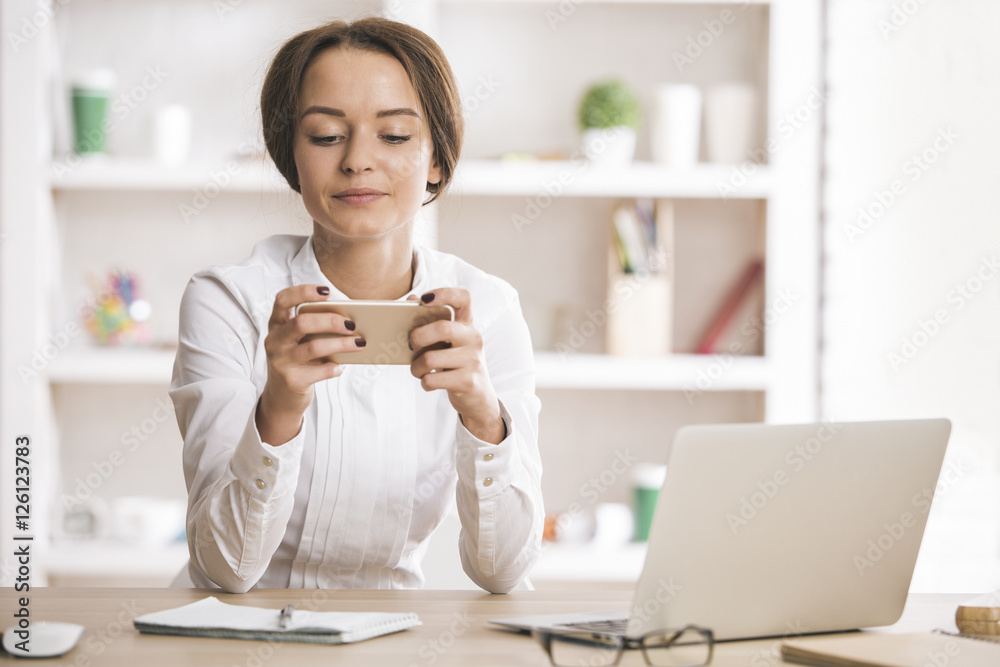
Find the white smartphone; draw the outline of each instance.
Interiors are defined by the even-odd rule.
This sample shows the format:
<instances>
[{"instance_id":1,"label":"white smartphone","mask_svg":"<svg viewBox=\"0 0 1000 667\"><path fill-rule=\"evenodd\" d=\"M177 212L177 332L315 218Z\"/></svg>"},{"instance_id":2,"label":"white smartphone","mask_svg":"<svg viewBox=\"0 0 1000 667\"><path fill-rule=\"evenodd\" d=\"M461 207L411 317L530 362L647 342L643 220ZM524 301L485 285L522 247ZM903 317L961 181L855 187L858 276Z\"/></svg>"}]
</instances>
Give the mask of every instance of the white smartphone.
<instances>
[{"instance_id":1,"label":"white smartphone","mask_svg":"<svg viewBox=\"0 0 1000 667\"><path fill-rule=\"evenodd\" d=\"M351 364L408 365L426 351L450 347L449 343L439 343L420 350L409 350L409 334L413 329L438 320L454 320L454 310L450 305L436 306L427 306L415 301L350 300L301 303L294 311L295 316L301 313L337 313L356 323L356 330L349 335L365 338L366 347L353 351L333 354L328 358L338 363ZM331 333L308 334L303 341L319 337L341 337L345 334Z\"/></svg>"}]
</instances>

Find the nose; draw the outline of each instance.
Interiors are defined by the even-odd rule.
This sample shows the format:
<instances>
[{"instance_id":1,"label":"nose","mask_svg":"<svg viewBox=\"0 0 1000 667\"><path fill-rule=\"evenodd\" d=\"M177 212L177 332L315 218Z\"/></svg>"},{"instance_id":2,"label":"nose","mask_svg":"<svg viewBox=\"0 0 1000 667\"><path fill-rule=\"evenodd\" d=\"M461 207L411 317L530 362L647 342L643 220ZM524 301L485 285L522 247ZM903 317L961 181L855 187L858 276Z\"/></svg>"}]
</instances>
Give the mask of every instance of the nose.
<instances>
[{"instance_id":1,"label":"nose","mask_svg":"<svg viewBox=\"0 0 1000 667\"><path fill-rule=\"evenodd\" d=\"M372 146L362 138L356 135L347 139L342 162L342 170L346 173L361 173L367 171L371 171L374 167L374 152Z\"/></svg>"}]
</instances>

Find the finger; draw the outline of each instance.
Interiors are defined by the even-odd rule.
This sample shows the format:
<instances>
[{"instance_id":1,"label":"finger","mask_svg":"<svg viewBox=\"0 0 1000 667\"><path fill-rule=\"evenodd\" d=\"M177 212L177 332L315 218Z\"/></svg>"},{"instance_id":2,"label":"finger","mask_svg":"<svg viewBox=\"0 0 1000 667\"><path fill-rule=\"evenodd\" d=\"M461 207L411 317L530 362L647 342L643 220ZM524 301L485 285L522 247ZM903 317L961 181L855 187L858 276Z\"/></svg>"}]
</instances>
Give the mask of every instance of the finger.
<instances>
[{"instance_id":1,"label":"finger","mask_svg":"<svg viewBox=\"0 0 1000 667\"><path fill-rule=\"evenodd\" d=\"M289 340L294 343L299 342L305 335L317 333L334 333L349 336L355 335L356 325L353 321L338 313L302 313L279 326L275 333L278 337Z\"/></svg>"},{"instance_id":2,"label":"finger","mask_svg":"<svg viewBox=\"0 0 1000 667\"><path fill-rule=\"evenodd\" d=\"M444 372L459 369L468 369L474 372L479 372L481 365L480 357L477 351L468 347L460 348L437 349L424 352L411 363L411 374L418 379L423 379L427 374Z\"/></svg>"},{"instance_id":3,"label":"finger","mask_svg":"<svg viewBox=\"0 0 1000 667\"><path fill-rule=\"evenodd\" d=\"M291 351L288 357L291 363L297 365L304 365L326 363L333 354L358 352L366 347L367 342L363 337L328 335L320 334L296 345Z\"/></svg>"},{"instance_id":4,"label":"finger","mask_svg":"<svg viewBox=\"0 0 1000 667\"><path fill-rule=\"evenodd\" d=\"M426 391L444 390L461 394L468 394L475 391L477 385L476 374L470 372L466 369L462 368L424 374L420 379L421 387Z\"/></svg>"},{"instance_id":5,"label":"finger","mask_svg":"<svg viewBox=\"0 0 1000 667\"><path fill-rule=\"evenodd\" d=\"M313 365L308 365L302 368L300 372L300 377L307 386L323 380L338 377L343 374L346 367L344 364L328 361L324 363Z\"/></svg>"},{"instance_id":6,"label":"finger","mask_svg":"<svg viewBox=\"0 0 1000 667\"><path fill-rule=\"evenodd\" d=\"M413 329L410 334L410 343L414 351L418 351L422 349L441 342L447 343L454 347L462 347L469 346L481 350L482 344L481 334L469 323L460 323L447 320L438 320Z\"/></svg>"},{"instance_id":7,"label":"finger","mask_svg":"<svg viewBox=\"0 0 1000 667\"><path fill-rule=\"evenodd\" d=\"M426 305L449 305L453 307L455 311L455 321L464 322L472 322L471 299L468 289L458 288L441 287L425 293L421 297L421 302Z\"/></svg>"},{"instance_id":8,"label":"finger","mask_svg":"<svg viewBox=\"0 0 1000 667\"><path fill-rule=\"evenodd\" d=\"M282 324L292 318L294 307L302 303L326 300L330 295L329 287L315 284L304 284L291 286L280 291L276 295L270 318L269 325Z\"/></svg>"}]
</instances>

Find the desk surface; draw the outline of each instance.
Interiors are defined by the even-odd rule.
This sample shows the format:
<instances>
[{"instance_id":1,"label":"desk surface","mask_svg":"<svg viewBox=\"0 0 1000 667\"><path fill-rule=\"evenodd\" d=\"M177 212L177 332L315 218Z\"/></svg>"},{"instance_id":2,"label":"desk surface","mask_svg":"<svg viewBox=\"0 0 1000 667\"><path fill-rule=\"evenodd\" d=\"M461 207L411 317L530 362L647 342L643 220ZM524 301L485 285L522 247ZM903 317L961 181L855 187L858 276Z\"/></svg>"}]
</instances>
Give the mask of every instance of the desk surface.
<instances>
[{"instance_id":1,"label":"desk surface","mask_svg":"<svg viewBox=\"0 0 1000 667\"><path fill-rule=\"evenodd\" d=\"M549 665L548 660L536 641L527 636L494 630L486 621L500 616L624 609L632 603L630 591L535 591L496 596L473 591L253 590L240 596L195 589L107 588L36 588L29 594L32 620L68 621L86 625L86 632L75 649L60 659L31 661L35 664L148 667L183 664L228 667L266 667L346 664L373 667L381 665L486 667L492 665ZM326 646L246 640L140 635L131 622L135 616L188 604L213 593L227 603L279 608L291 602L299 608L317 610L418 612L423 625L406 631L350 645ZM906 632L943 628L954 631L954 608L972 595L913 595L909 599L901 621L883 631ZM777 653L781 641L771 640L719 644L711 667L761 667L783 664ZM12 588L4 588L0 594L0 615L9 621L18 601ZM638 652L629 652L621 665L644 664ZM4 655L0 663L12 664L14 658Z\"/></svg>"}]
</instances>

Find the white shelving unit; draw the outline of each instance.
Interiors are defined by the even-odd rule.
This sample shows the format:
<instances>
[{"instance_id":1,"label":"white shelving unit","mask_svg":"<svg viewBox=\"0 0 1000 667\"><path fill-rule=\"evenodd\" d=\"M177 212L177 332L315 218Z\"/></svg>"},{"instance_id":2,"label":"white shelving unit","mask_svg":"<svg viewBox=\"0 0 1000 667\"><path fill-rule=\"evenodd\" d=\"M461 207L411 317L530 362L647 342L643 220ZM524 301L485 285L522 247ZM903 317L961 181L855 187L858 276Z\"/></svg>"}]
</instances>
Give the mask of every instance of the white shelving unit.
<instances>
[{"instance_id":1,"label":"white shelving unit","mask_svg":"<svg viewBox=\"0 0 1000 667\"><path fill-rule=\"evenodd\" d=\"M711 396L761 395L763 407L752 418L774 421L807 421L815 416L817 383L818 177L818 121L803 122L769 154L768 164L750 169L737 191L726 197L721 188L740 166L703 163L691 170L673 170L651 163L641 152L630 168L607 171L566 160L503 161L489 157L507 136L507 151L544 150L547 129L577 103L567 99L566 69L549 71L539 64L563 56L564 44L584 44L573 33L609 16L624 26L637 11L636 29L649 36L649 17L663 20L664 40L683 48L683 35L698 35L702 24L724 11L747 12L748 19L705 48L704 67L678 73L668 59L662 62L636 47L641 72L620 59L634 44L613 44L576 53L584 78L597 78L618 66L644 84L662 79L710 83L731 78L750 78L765 92L766 132L778 137L783 120L803 107L819 83L819 0L755 0L748 4L710 0L593 0L578 4L558 30L559 53L544 40L509 39L528 59L513 53L492 53L490 62L502 63L503 91L467 118L467 150L438 212L452 214L466 206L502 219L569 171L548 224L570 230L560 251L571 255L586 246L608 201L643 196L684 203L709 218L732 212L734 229L745 223L762 229L766 266L763 301L766 308L786 289L799 295L795 307L766 327L764 354L747 356L678 354L656 359L605 356L582 351L566 355L543 348L536 351L539 392L548 395L575 396L574 392L636 392L674 397L694 387ZM62 235L80 239L85 224L157 245L160 262L146 267L163 271L175 301L159 308L168 312L178 303L183 283L166 265L202 250L190 235L223 223L260 218L254 209L264 197L286 195L288 187L268 162L230 158L224 141L205 131L208 152L184 167L167 168L136 156L84 161L67 171L64 160L49 162L52 129L45 105L37 104L38 112L25 119L21 131L42 147L33 190L10 170L0 175L6 215L25 215L40 231L16 235L17 249L0 239L5 281L0 286L0 308L5 319L15 313L33 322L33 328L0 352L4 381L3 410L30 415L39 435L54 424L50 455L59 456L58 442L75 449L72 403L96 392L112 392L134 385L160 387L165 397L175 353L170 349L104 349L76 344L54 357L44 368L41 385L14 400L13 369L58 330L61 314L48 307L63 288L81 277L62 274L62 283L40 289L35 298L23 298L13 277L63 265L55 251ZM477 29L545 32L545 11L559 11L563 4L538 0L423 0L404 4L405 19L430 32L445 48L464 91L472 91L482 55L474 47ZM257 59L235 71L247 76L261 75L267 56L281 40L340 8L301 0L294 15L276 34L272 14L286 3L244 5L221 25L242 35L263 30L268 46L237 44ZM633 579L642 559L641 545L613 557L558 545L546 551L534 578ZM199 64L179 60L173 95L182 101L199 99L222 79ZM230 175L212 209L193 224L182 224L172 212L222 171ZM45 77L0 77L0 99L6 111L17 98L43 99ZM440 245L446 251L459 233L487 248L497 228L470 219L460 231L450 226ZM48 24L21 61L45 72L56 33ZM106 20L107 6L81 2L65 18L86 28ZM56 550L47 562L52 573L100 575L100 556L92 556L93 570L73 569L68 552ZM541 125L522 120L522 95L545 94L552 87L553 109L535 108ZM204 108L205 123L236 145L237 133L220 110ZM103 46L73 44L74 53L92 57L84 65L102 64L116 52ZM3 9L11 26L38 9L28 0L15 0ZM150 559L142 575L175 573L176 558ZM696 264L726 270L728 259L700 247ZM71 245L60 248L73 270L85 265L82 248ZM252 107L260 84L250 81L240 91L243 112ZM142 554L120 549L105 569L110 572ZM140 154L136 131L123 126L120 142ZM144 17L141 7L121 2L122 22ZM731 421L730 402L720 402L712 420ZM522 305L531 306L545 285L522 292ZM546 414L548 433L559 433L559 415ZM546 476L573 475L575 469L547 466ZM198 13L196 3L178 3L170 11ZM542 456L559 456L559 443L546 443ZM8 458L12 431L3 430L3 453ZM589 414L588 419L624 420L622 415ZM272 233L288 231L265 219L262 226ZM358 2L342 7L351 17L359 15ZM116 245L103 264L122 260ZM549 252L554 248L524 248L524 255ZM368 2L369 11L382 11L382 3ZM401 11L396 2L386 2L387 11ZM678 289L693 289L678 275ZM34 474L54 480L51 469ZM124 33L119 37L134 46L134 38ZM655 39L661 61L665 46ZM175 272L190 276L186 264ZM124 422L108 431L125 431ZM105 32L115 41L115 26ZM115 410L100 418L115 420Z\"/></svg>"}]
</instances>

